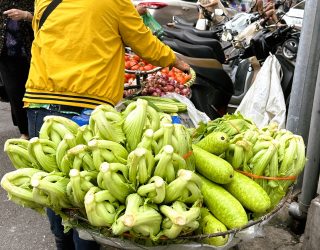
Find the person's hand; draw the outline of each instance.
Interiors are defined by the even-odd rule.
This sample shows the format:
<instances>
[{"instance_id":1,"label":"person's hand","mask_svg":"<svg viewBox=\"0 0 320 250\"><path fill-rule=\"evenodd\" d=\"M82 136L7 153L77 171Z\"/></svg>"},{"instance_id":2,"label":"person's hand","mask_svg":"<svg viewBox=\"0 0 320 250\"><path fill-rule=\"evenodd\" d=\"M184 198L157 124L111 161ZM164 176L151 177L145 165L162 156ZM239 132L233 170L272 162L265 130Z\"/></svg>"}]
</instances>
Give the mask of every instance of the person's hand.
<instances>
[{"instance_id":1,"label":"person's hand","mask_svg":"<svg viewBox=\"0 0 320 250\"><path fill-rule=\"evenodd\" d=\"M189 73L190 71L190 66L179 58L178 57L177 55L176 58L176 59L173 65L172 66L178 69L179 69L185 73Z\"/></svg>"},{"instance_id":2,"label":"person's hand","mask_svg":"<svg viewBox=\"0 0 320 250\"><path fill-rule=\"evenodd\" d=\"M147 8L145 6L141 5L137 5L136 8L139 14L139 15L143 15L143 14L147 13Z\"/></svg>"},{"instance_id":3,"label":"person's hand","mask_svg":"<svg viewBox=\"0 0 320 250\"><path fill-rule=\"evenodd\" d=\"M5 11L4 10L3 14L6 15L13 20L17 21L22 20L27 20L29 13L29 12L17 9L10 9Z\"/></svg>"}]
</instances>

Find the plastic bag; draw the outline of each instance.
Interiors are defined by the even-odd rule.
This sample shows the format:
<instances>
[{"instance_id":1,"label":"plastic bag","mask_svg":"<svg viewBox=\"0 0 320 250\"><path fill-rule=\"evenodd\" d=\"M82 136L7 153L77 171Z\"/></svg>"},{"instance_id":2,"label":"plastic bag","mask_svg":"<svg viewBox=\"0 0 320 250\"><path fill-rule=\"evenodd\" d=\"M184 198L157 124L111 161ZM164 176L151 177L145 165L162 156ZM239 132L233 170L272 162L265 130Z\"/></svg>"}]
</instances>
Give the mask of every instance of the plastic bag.
<instances>
[{"instance_id":1,"label":"plastic bag","mask_svg":"<svg viewBox=\"0 0 320 250\"><path fill-rule=\"evenodd\" d=\"M196 108L192 102L186 97L176 93L172 92L168 93L165 94L164 97L171 98L175 99L186 105L187 105L187 113L188 119L190 119L193 125L194 126L191 126L191 124L188 126L187 127L197 127L200 122L208 123L206 122L210 121L210 119L206 114L196 109ZM180 115L183 121L184 120L186 119L181 113Z\"/></svg>"},{"instance_id":2,"label":"plastic bag","mask_svg":"<svg viewBox=\"0 0 320 250\"><path fill-rule=\"evenodd\" d=\"M236 111L241 113L244 116L253 120L259 128L267 125L271 122L275 122L278 123L280 128L285 128L286 114L286 107L283 92L281 86L281 66L279 62L275 56L271 55L266 60L260 70L254 82L241 102L239 106Z\"/></svg>"},{"instance_id":3,"label":"plastic bag","mask_svg":"<svg viewBox=\"0 0 320 250\"><path fill-rule=\"evenodd\" d=\"M142 15L142 16L144 24L148 27L149 27L153 34L159 38L160 37L163 35L164 31L162 27L154 18L149 12L146 13Z\"/></svg>"},{"instance_id":4,"label":"plastic bag","mask_svg":"<svg viewBox=\"0 0 320 250\"><path fill-rule=\"evenodd\" d=\"M207 23L206 19L203 19L201 18L197 20L195 28L199 30L206 30Z\"/></svg>"}]
</instances>

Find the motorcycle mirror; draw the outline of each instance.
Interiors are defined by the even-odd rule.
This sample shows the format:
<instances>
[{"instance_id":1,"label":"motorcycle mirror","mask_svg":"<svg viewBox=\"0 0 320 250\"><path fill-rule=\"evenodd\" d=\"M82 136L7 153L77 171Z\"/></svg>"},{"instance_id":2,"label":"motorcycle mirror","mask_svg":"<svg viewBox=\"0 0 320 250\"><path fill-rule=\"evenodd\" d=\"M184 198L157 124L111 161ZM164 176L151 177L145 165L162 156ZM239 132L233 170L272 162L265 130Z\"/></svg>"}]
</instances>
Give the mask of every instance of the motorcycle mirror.
<instances>
[{"instance_id":1,"label":"motorcycle mirror","mask_svg":"<svg viewBox=\"0 0 320 250\"><path fill-rule=\"evenodd\" d=\"M215 15L219 16L223 16L224 14L223 10L221 9L215 9L214 12Z\"/></svg>"}]
</instances>

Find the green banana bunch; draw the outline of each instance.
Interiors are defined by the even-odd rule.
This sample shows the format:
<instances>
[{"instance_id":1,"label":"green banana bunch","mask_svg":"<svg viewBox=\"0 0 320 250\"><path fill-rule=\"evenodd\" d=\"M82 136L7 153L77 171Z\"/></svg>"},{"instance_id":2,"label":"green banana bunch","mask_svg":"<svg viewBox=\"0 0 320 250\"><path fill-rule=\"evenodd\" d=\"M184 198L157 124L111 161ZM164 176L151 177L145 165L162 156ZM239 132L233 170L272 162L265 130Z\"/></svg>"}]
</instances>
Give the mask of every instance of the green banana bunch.
<instances>
[{"instance_id":1,"label":"green banana bunch","mask_svg":"<svg viewBox=\"0 0 320 250\"><path fill-rule=\"evenodd\" d=\"M40 129L39 134L39 138L42 139L47 139L53 141L54 143L58 145L61 140L63 139L66 134L70 133L74 135L76 135L79 127L79 125L70 119L61 116L49 115L44 118L44 122Z\"/></svg>"},{"instance_id":2,"label":"green banana bunch","mask_svg":"<svg viewBox=\"0 0 320 250\"><path fill-rule=\"evenodd\" d=\"M160 117L160 127L165 124L169 124L167 123L171 124L172 122L172 120L171 115L170 115L166 113L158 113Z\"/></svg>"},{"instance_id":3,"label":"green banana bunch","mask_svg":"<svg viewBox=\"0 0 320 250\"><path fill-rule=\"evenodd\" d=\"M306 158L305 145L302 137L298 135L294 135L288 131L282 131L275 137L279 140L279 145L278 156L279 154L278 163L278 172L277 176L281 177L285 177L290 176L297 177L302 171L304 167L306 162ZM271 200L271 208L277 205L284 196L290 186L295 182L292 178L287 180L279 180L273 181L269 184L272 188L269 192L269 196Z\"/></svg>"},{"instance_id":4,"label":"green banana bunch","mask_svg":"<svg viewBox=\"0 0 320 250\"><path fill-rule=\"evenodd\" d=\"M261 127L261 132L265 133L267 135L274 137L274 136L279 130L279 124L276 122L270 122L268 125L262 128Z\"/></svg>"},{"instance_id":5,"label":"green banana bunch","mask_svg":"<svg viewBox=\"0 0 320 250\"><path fill-rule=\"evenodd\" d=\"M283 155L281 155L280 163L279 174L281 176L286 176L286 174L288 171L292 166L294 162L297 157L297 141L295 137L293 135L291 138L286 140L284 144L284 148ZM281 144L281 150L283 145L283 144Z\"/></svg>"},{"instance_id":6,"label":"green banana bunch","mask_svg":"<svg viewBox=\"0 0 320 250\"><path fill-rule=\"evenodd\" d=\"M48 139L42 139L37 137L33 137L29 142L28 147L28 152L30 156L30 158L35 166L40 166L42 170L43 168L46 172L59 171L59 169L56 160L56 154L57 144L54 142Z\"/></svg>"},{"instance_id":7,"label":"green banana bunch","mask_svg":"<svg viewBox=\"0 0 320 250\"><path fill-rule=\"evenodd\" d=\"M200 190L201 184L201 180L199 176L193 172L189 170L180 169L177 174L177 178L170 183L166 188L165 197L164 203L168 204L177 200L186 203L193 203L202 198L202 195Z\"/></svg>"},{"instance_id":8,"label":"green banana bunch","mask_svg":"<svg viewBox=\"0 0 320 250\"><path fill-rule=\"evenodd\" d=\"M279 131L275 134L275 140L277 140L279 144L278 154L279 156L279 162L282 162L284 158L284 154L286 149L288 146L289 141L294 137L294 134L287 130L283 129Z\"/></svg>"},{"instance_id":9,"label":"green banana bunch","mask_svg":"<svg viewBox=\"0 0 320 250\"><path fill-rule=\"evenodd\" d=\"M179 145L177 140L176 139L173 135L174 129L174 125L170 123L166 123L168 124L163 124L161 128L156 131L155 132L153 138L155 142L155 146L154 151L155 154L158 154L162 148L166 145L172 145L176 153L176 150L178 150L180 145Z\"/></svg>"},{"instance_id":10,"label":"green banana bunch","mask_svg":"<svg viewBox=\"0 0 320 250\"><path fill-rule=\"evenodd\" d=\"M91 153L91 151L88 146L81 144L80 144L73 147L66 152L68 153L64 155L59 166L60 171L66 174L69 174L70 170L73 169L91 171L95 171L96 169L94 165L93 160Z\"/></svg>"},{"instance_id":11,"label":"green banana bunch","mask_svg":"<svg viewBox=\"0 0 320 250\"><path fill-rule=\"evenodd\" d=\"M136 148L135 150L130 153L127 160L127 164L129 172L129 180L136 188L142 184L145 184L151 178L154 168L155 162L153 154L148 150L143 148Z\"/></svg>"},{"instance_id":12,"label":"green banana bunch","mask_svg":"<svg viewBox=\"0 0 320 250\"><path fill-rule=\"evenodd\" d=\"M88 142L88 148L92 153L93 165L97 171L99 171L101 163L106 162L110 163L115 162L126 164L127 162L128 153L126 149L120 144L116 142L107 140L98 140L94 139Z\"/></svg>"},{"instance_id":13,"label":"green banana bunch","mask_svg":"<svg viewBox=\"0 0 320 250\"><path fill-rule=\"evenodd\" d=\"M160 116L158 112L152 107L148 105L147 108L147 113L146 128L148 129L152 129L153 131L157 131L160 127Z\"/></svg>"},{"instance_id":14,"label":"green banana bunch","mask_svg":"<svg viewBox=\"0 0 320 250\"><path fill-rule=\"evenodd\" d=\"M70 133L67 133L64 137L60 142L57 147L56 152L56 162L58 166L61 166L62 160L65 155L66 155L68 150L76 146L77 144L76 139L74 135Z\"/></svg>"},{"instance_id":15,"label":"green banana bunch","mask_svg":"<svg viewBox=\"0 0 320 250\"><path fill-rule=\"evenodd\" d=\"M174 152L174 148L170 145L165 145L155 157L155 165L154 176L158 176L162 178L168 183L172 182L176 177L176 171L181 168L185 169L186 164L183 158L175 153ZM177 166L176 162L179 162L181 167ZM178 159L180 160L178 161L173 161ZM184 168L183 166L183 161L184 162Z\"/></svg>"},{"instance_id":16,"label":"green banana bunch","mask_svg":"<svg viewBox=\"0 0 320 250\"><path fill-rule=\"evenodd\" d=\"M102 190L97 187L91 187L85 195L84 200L84 204L88 220L91 225L101 227L105 226L110 227L114 223L116 215L119 209L122 210L125 206L120 206L116 198L112 195L110 191L106 190Z\"/></svg>"},{"instance_id":17,"label":"green banana bunch","mask_svg":"<svg viewBox=\"0 0 320 250\"><path fill-rule=\"evenodd\" d=\"M176 153L184 158L186 163L186 169L193 171L195 170L195 159L193 154L192 153L192 139L186 127L181 124L174 124L174 128L173 137L177 142L179 146L175 151Z\"/></svg>"},{"instance_id":18,"label":"green banana bunch","mask_svg":"<svg viewBox=\"0 0 320 250\"><path fill-rule=\"evenodd\" d=\"M151 152L155 152L154 151L153 149L157 147L157 145L153 138L154 134L154 131L151 129L147 129L143 134L141 141L137 146L137 148L144 148L151 151Z\"/></svg>"},{"instance_id":19,"label":"green banana bunch","mask_svg":"<svg viewBox=\"0 0 320 250\"><path fill-rule=\"evenodd\" d=\"M250 129L256 128L256 125L250 120L245 118L238 112L239 113L231 114L227 114L222 117L208 122L206 131L206 135L212 133L210 132L216 131L225 132L229 137L231 139L236 135Z\"/></svg>"},{"instance_id":20,"label":"green banana bunch","mask_svg":"<svg viewBox=\"0 0 320 250\"><path fill-rule=\"evenodd\" d=\"M254 175L263 175L264 172L266 168L269 164L274 154L276 154L278 149L278 144L276 140L275 140L271 137L261 136L258 140L253 147L253 156L249 161L249 167Z\"/></svg>"},{"instance_id":21,"label":"green banana bunch","mask_svg":"<svg viewBox=\"0 0 320 250\"><path fill-rule=\"evenodd\" d=\"M164 201L166 192L165 193L166 188L166 184L164 180L161 177L157 176L153 176L148 182L147 184L143 185L142 185L138 188L137 193L142 197L146 197L146 201L150 201L153 203L159 204L163 202Z\"/></svg>"},{"instance_id":22,"label":"green banana bunch","mask_svg":"<svg viewBox=\"0 0 320 250\"><path fill-rule=\"evenodd\" d=\"M169 239L173 239L177 237L182 233L189 233L195 230L199 227L200 211L200 204L201 203L197 202L189 209L184 202L176 201L170 206L164 205L160 206L160 211L166 216L162 223L162 230L159 234L158 237L163 235L169 238Z\"/></svg>"},{"instance_id":23,"label":"green banana bunch","mask_svg":"<svg viewBox=\"0 0 320 250\"><path fill-rule=\"evenodd\" d=\"M77 144L86 144L91 140L95 138L94 135L93 131L91 130L89 125L84 125L80 127L79 126L76 136L76 140Z\"/></svg>"},{"instance_id":24,"label":"green banana bunch","mask_svg":"<svg viewBox=\"0 0 320 250\"><path fill-rule=\"evenodd\" d=\"M67 195L73 206L81 208L84 207L84 199L86 194L89 190L91 188L98 184L96 182L97 175L98 173L93 171L89 172L89 171L80 171L76 169L71 169L69 175L70 180L67 186Z\"/></svg>"},{"instance_id":25,"label":"green banana bunch","mask_svg":"<svg viewBox=\"0 0 320 250\"><path fill-rule=\"evenodd\" d=\"M162 216L157 210L157 209L145 203L141 197L136 193L128 195L126 202L126 208L124 214L119 217L112 225L112 232L116 235L120 235L126 231L130 231L137 234L145 236L149 236L151 239L155 239L160 230L162 220Z\"/></svg>"},{"instance_id":26,"label":"green banana bunch","mask_svg":"<svg viewBox=\"0 0 320 250\"><path fill-rule=\"evenodd\" d=\"M125 134L127 141L126 146L129 152L133 151L141 141L143 134L146 129L151 129L154 131L158 131L160 124L160 117L156 110L149 106L147 101L142 99L138 99L137 101L130 103L122 113L124 117L123 130Z\"/></svg>"},{"instance_id":27,"label":"green banana bunch","mask_svg":"<svg viewBox=\"0 0 320 250\"><path fill-rule=\"evenodd\" d=\"M242 133L242 138L247 141L249 141L253 146L256 143L259 137L261 132L260 132L258 128L253 128L249 129Z\"/></svg>"},{"instance_id":28,"label":"green banana bunch","mask_svg":"<svg viewBox=\"0 0 320 250\"><path fill-rule=\"evenodd\" d=\"M253 149L252 151L253 146L251 142L245 139L243 135L239 135L241 136L235 136L228 148L226 152L225 159L236 169L242 169L246 171L250 171L248 164L249 160L252 158L253 154ZM233 140L236 139L238 140Z\"/></svg>"},{"instance_id":29,"label":"green banana bunch","mask_svg":"<svg viewBox=\"0 0 320 250\"><path fill-rule=\"evenodd\" d=\"M39 212L44 212L44 207L40 204L34 201L32 191L31 184L31 180L32 176L36 173L41 172L40 170L33 168L21 168L14 171L6 173L1 180L1 185L3 189L7 191L8 196L9 200L10 200L19 205L23 207L28 207L34 209Z\"/></svg>"},{"instance_id":30,"label":"green banana bunch","mask_svg":"<svg viewBox=\"0 0 320 250\"><path fill-rule=\"evenodd\" d=\"M95 108L91 114L89 121L89 126L95 137L100 139L113 141L119 143L125 143L126 138L122 129L123 119L122 115L118 112L110 105L100 105Z\"/></svg>"},{"instance_id":31,"label":"green banana bunch","mask_svg":"<svg viewBox=\"0 0 320 250\"><path fill-rule=\"evenodd\" d=\"M64 173L58 172L47 173L45 172L36 172L31 178L31 185L33 188L32 192L34 201L38 203L43 206L51 208L55 211L61 211L62 208L68 208L72 207L67 196L67 186L69 182L69 178L65 177Z\"/></svg>"},{"instance_id":32,"label":"green banana bunch","mask_svg":"<svg viewBox=\"0 0 320 250\"><path fill-rule=\"evenodd\" d=\"M13 165L16 169L23 168L36 168L40 169L41 167L38 165L36 160L31 158L32 156L28 153L28 149L29 141L24 139L9 139L5 142L4 147L4 152L6 152Z\"/></svg>"},{"instance_id":33,"label":"green banana bunch","mask_svg":"<svg viewBox=\"0 0 320 250\"><path fill-rule=\"evenodd\" d=\"M134 192L135 191L133 185L129 183L128 178L128 168L126 165L119 163L109 163L105 162L101 164L100 168L100 172L98 173L97 180L98 186L102 189L109 190L114 197L122 203L125 203L126 198L129 194Z\"/></svg>"},{"instance_id":34,"label":"green banana bunch","mask_svg":"<svg viewBox=\"0 0 320 250\"><path fill-rule=\"evenodd\" d=\"M269 164L266 169L264 175L270 177L277 177L279 174L279 161L278 152L274 153ZM268 186L264 188L267 193L269 194L271 190L270 189L269 187L274 188L278 186L278 183L274 180L268 180L267 182ZM265 185L266 181L264 181L263 185Z\"/></svg>"}]
</instances>

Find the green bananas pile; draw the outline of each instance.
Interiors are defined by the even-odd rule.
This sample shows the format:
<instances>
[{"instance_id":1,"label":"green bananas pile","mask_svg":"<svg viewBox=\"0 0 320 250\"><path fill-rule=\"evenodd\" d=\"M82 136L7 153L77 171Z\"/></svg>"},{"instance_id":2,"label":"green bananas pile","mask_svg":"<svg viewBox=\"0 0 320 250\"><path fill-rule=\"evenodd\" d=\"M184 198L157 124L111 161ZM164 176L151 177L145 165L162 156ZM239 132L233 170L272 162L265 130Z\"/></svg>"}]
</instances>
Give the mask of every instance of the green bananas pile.
<instances>
[{"instance_id":1,"label":"green bananas pile","mask_svg":"<svg viewBox=\"0 0 320 250\"><path fill-rule=\"evenodd\" d=\"M255 181L261 185L269 195L272 201L273 205L277 204L286 193L289 187L294 183L294 179L302 172L306 161L305 149L305 145L302 137L284 129L279 130L277 124L272 123L260 130L253 127L245 131L234 136L227 151L226 150L225 158L234 168L249 173L251 177L256 178ZM271 177L269 178L257 178L256 176Z\"/></svg>"},{"instance_id":2,"label":"green bananas pile","mask_svg":"<svg viewBox=\"0 0 320 250\"><path fill-rule=\"evenodd\" d=\"M41 211L45 207L49 207L66 219L65 209L76 208L79 214L87 219L91 226L102 227L109 227L116 236L128 230L133 234L148 236L155 241L162 235L177 237L179 233L192 231L199 225L201 200L200 183L199 177L194 173L195 163L191 153L191 138L187 129L182 124L172 124L171 116L158 112L143 98L129 104L121 113L108 105L100 105L93 111L88 124L81 127L71 120L61 116L46 116L38 136L29 140L13 139L7 140L4 147L16 170L4 175L1 182L2 187L7 191L10 199L18 204ZM165 213L168 209L175 210L179 218L184 218L185 222L177 221ZM165 204L168 208L161 213L160 208ZM164 216L168 218L162 224Z\"/></svg>"}]
</instances>

